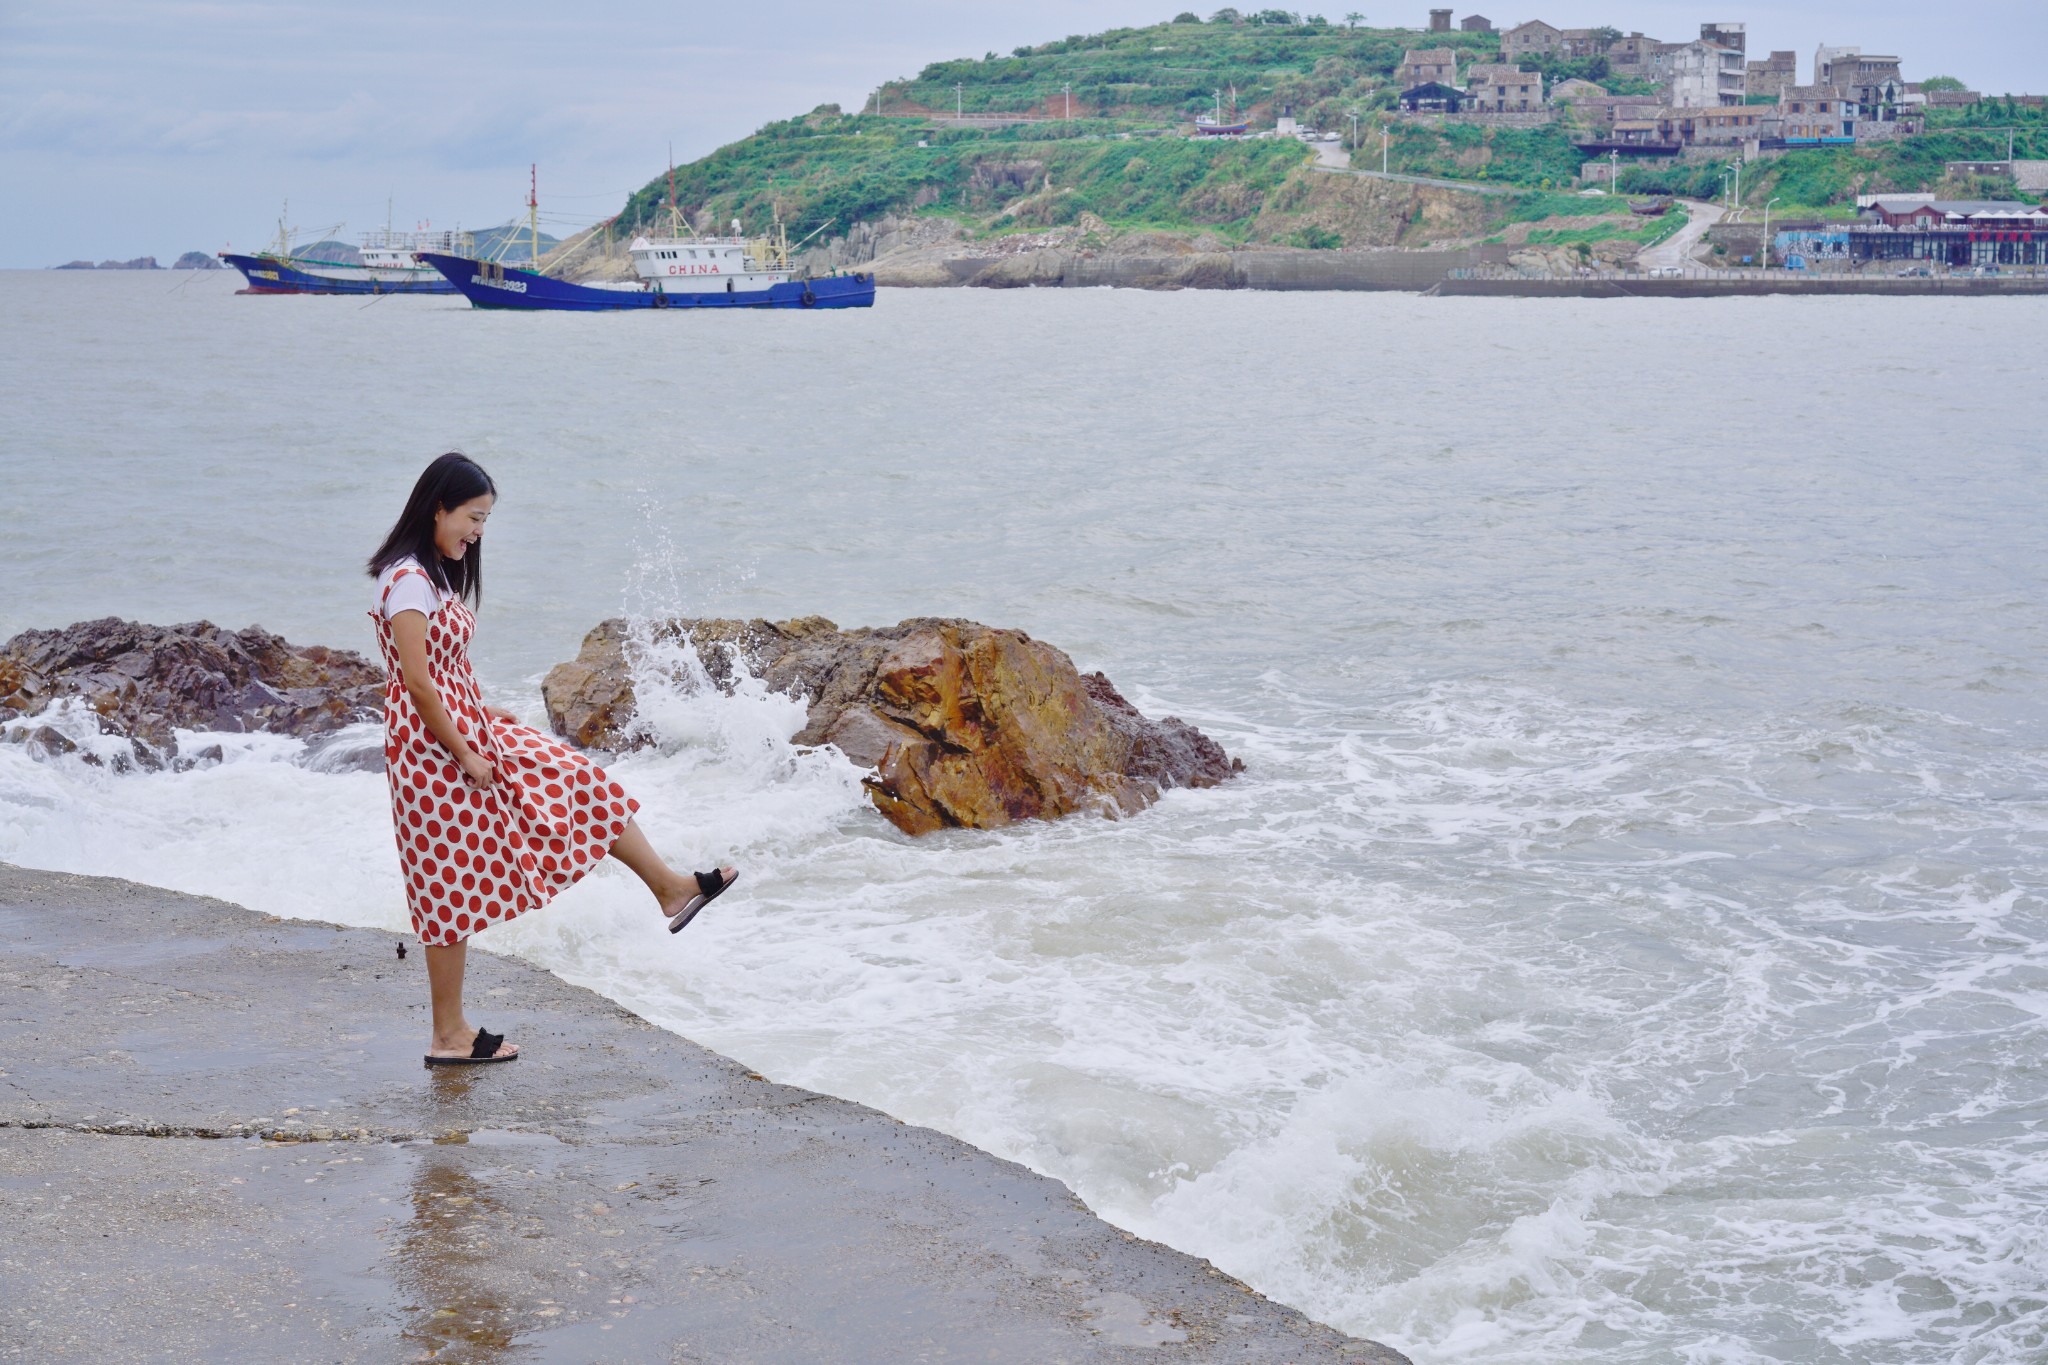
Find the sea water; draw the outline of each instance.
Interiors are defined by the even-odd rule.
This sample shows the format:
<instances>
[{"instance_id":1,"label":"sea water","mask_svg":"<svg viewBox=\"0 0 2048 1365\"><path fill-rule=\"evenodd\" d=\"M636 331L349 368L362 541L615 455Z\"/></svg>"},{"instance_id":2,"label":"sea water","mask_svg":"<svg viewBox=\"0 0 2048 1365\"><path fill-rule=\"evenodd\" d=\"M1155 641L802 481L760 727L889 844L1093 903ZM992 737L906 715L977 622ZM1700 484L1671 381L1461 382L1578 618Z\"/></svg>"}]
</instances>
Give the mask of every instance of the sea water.
<instances>
[{"instance_id":1,"label":"sea water","mask_svg":"<svg viewBox=\"0 0 2048 1365\"><path fill-rule=\"evenodd\" d=\"M2036 300L1455 301L1392 295L889 290L869 313L493 316L444 299L237 298L227 277L0 275L0 635L98 616L265 626L298 641L371 649L365 560L428 456L459 447L498 479L475 661L489 695L537 715L539 678L606 615L828 616L848 626L940 613L1025 629L1110 675L1144 710L1195 722L1247 765L1230 785L1172 793L1141 816L905 838L864 804L857 771L835 752L792 747L803 708L765 690L659 689L644 699L660 744L615 763L653 839L683 865L740 864L742 887L673 939L635 881L609 865L544 910L481 937L773 1075L935 1126L1062 1179L1114 1223L1205 1257L1272 1296L1425 1362L2028 1362L2048 1356L2048 856L2041 356L2048 308ZM269 912L400 930L405 923L382 777L313 767L290 739L219 735L226 761L190 772L125 775L0 744L0 859L209 893Z\"/></svg>"}]
</instances>

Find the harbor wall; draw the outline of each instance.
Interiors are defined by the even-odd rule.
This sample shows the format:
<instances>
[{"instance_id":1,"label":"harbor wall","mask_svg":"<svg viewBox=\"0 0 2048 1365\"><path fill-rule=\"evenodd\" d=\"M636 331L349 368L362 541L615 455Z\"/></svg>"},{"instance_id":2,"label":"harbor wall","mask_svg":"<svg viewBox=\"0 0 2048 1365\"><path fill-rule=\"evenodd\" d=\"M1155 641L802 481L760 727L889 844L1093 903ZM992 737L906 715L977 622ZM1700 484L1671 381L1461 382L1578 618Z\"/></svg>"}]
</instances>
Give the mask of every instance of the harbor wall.
<instances>
[{"instance_id":1,"label":"harbor wall","mask_svg":"<svg viewBox=\"0 0 2048 1365\"><path fill-rule=\"evenodd\" d=\"M2048 276L1903 278L1848 275L1803 275L1797 272L1759 271L1752 273L1687 277L1601 276L1566 279L1499 277L1453 277L1442 280L1432 292L1451 297L1584 298L1699 298L1786 295L1996 296L2048 296Z\"/></svg>"}]
</instances>

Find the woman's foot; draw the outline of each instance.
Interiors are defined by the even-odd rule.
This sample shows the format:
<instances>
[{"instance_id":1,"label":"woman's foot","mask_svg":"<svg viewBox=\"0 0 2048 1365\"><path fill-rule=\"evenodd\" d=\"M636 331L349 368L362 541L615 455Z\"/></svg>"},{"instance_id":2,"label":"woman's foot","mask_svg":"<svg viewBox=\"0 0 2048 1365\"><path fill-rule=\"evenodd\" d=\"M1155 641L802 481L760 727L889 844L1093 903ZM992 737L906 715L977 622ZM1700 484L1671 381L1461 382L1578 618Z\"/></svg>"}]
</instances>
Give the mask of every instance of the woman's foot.
<instances>
[{"instance_id":1,"label":"woman's foot","mask_svg":"<svg viewBox=\"0 0 2048 1365\"><path fill-rule=\"evenodd\" d=\"M700 873L678 879L657 896L661 912L668 921L672 933L680 930L713 899L733 884L738 875L737 869L727 864L710 873Z\"/></svg>"},{"instance_id":2,"label":"woman's foot","mask_svg":"<svg viewBox=\"0 0 2048 1365\"><path fill-rule=\"evenodd\" d=\"M465 1023L450 1034L435 1033L431 1041L428 1057L468 1059L472 1057L480 1030ZM490 1056L501 1059L508 1059L519 1054L518 1045L503 1041Z\"/></svg>"}]
</instances>

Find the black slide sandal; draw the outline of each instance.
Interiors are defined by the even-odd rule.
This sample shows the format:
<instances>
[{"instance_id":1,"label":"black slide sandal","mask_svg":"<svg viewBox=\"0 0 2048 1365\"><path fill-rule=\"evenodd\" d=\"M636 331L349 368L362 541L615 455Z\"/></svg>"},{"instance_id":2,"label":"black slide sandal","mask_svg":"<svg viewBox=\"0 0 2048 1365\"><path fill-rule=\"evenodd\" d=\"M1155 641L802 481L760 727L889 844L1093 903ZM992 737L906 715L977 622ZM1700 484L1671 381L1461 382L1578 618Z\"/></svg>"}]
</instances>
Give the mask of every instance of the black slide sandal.
<instances>
[{"instance_id":1,"label":"black slide sandal","mask_svg":"<svg viewBox=\"0 0 2048 1365\"><path fill-rule=\"evenodd\" d=\"M426 1066L460 1066L499 1063L517 1060L518 1052L502 1057L495 1055L505 1040L503 1036L494 1034L480 1027L469 1057L457 1057L426 1055L424 1061Z\"/></svg>"},{"instance_id":2,"label":"black slide sandal","mask_svg":"<svg viewBox=\"0 0 2048 1365\"><path fill-rule=\"evenodd\" d=\"M691 898L669 923L669 933L679 933L706 906L737 881L738 877L737 869L730 879L725 878L721 870L715 869L711 872L698 872L694 874L699 887L699 894Z\"/></svg>"}]
</instances>

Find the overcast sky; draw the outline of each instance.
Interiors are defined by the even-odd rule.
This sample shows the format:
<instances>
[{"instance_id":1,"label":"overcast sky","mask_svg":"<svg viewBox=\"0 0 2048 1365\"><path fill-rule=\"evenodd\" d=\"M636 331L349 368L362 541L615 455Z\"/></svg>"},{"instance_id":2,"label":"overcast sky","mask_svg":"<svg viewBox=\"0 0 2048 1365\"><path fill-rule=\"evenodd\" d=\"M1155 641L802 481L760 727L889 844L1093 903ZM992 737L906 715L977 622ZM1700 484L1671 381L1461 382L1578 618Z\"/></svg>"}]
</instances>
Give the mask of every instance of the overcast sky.
<instances>
[{"instance_id":1,"label":"overcast sky","mask_svg":"<svg viewBox=\"0 0 2048 1365\"><path fill-rule=\"evenodd\" d=\"M281 200L305 230L343 223L348 234L383 224L388 196L398 225L484 226L522 213L529 162L539 162L543 212L592 222L663 167L668 142L687 161L775 119L833 101L853 109L878 82L913 74L927 62L1171 17L1172 0L876 0L856 6L812 0L755 0L739 5L441 0L360 0L322 5L251 0L0 0L0 267L42 267L65 261L260 246L273 232ZM1803 75L1820 41L1902 55L1908 79L1954 73L1985 92L2048 91L2048 6L2037 0L1941 5L1884 0L1709 9L1661 0L1576 0L1513 11L1486 10L1498 23L1540 17L1560 26L1612 25L1675 41L1696 36L1701 18L1747 22L1751 50L1796 49ZM1358 7L1376 24L1423 24L1427 0L1386 10L1355 0L1327 13Z\"/></svg>"}]
</instances>

